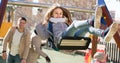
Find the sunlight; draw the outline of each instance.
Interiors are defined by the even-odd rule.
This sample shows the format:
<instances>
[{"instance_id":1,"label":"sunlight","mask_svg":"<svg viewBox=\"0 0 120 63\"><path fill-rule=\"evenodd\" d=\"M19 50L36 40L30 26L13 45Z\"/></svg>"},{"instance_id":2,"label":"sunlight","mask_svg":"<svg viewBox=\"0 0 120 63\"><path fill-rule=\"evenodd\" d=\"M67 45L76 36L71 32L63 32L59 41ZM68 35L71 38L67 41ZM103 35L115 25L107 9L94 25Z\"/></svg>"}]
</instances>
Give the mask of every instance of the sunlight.
<instances>
[{"instance_id":1,"label":"sunlight","mask_svg":"<svg viewBox=\"0 0 120 63\"><path fill-rule=\"evenodd\" d=\"M33 15L37 15L38 11L38 8L37 7L33 7L32 9L32 13ZM34 3L38 3L40 1L36 0L33 0Z\"/></svg>"},{"instance_id":2,"label":"sunlight","mask_svg":"<svg viewBox=\"0 0 120 63\"><path fill-rule=\"evenodd\" d=\"M105 0L107 6L109 11L115 11L115 20L120 19L120 10L119 12L120 8L120 2L115 0Z\"/></svg>"}]
</instances>

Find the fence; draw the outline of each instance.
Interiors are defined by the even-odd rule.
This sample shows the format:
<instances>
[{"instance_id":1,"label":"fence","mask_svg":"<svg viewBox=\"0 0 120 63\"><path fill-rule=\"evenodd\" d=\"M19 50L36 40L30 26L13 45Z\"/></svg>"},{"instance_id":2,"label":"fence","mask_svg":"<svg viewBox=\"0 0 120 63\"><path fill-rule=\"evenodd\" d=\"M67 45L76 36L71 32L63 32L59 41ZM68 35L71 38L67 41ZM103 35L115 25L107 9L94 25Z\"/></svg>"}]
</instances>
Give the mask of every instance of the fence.
<instances>
[{"instance_id":1,"label":"fence","mask_svg":"<svg viewBox=\"0 0 120 63\"><path fill-rule=\"evenodd\" d=\"M109 62L116 63L120 63L120 49L118 48L116 43L112 43L115 41L111 42L107 43L109 42L105 43L107 42L101 42L98 44L104 44L105 46L105 52L107 53L108 57L109 58L107 58Z\"/></svg>"},{"instance_id":2,"label":"fence","mask_svg":"<svg viewBox=\"0 0 120 63\"><path fill-rule=\"evenodd\" d=\"M120 49L118 48L117 47L116 43L106 43L106 52L108 55L108 60L113 62L114 63L120 63Z\"/></svg>"}]
</instances>

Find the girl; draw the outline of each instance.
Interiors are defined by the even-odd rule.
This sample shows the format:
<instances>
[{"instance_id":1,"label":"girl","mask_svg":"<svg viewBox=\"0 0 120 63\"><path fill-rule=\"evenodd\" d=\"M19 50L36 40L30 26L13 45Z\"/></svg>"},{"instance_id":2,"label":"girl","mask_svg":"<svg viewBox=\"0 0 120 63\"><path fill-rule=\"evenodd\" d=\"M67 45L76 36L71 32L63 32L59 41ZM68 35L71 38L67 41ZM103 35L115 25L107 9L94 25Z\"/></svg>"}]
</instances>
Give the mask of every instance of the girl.
<instances>
[{"instance_id":1,"label":"girl","mask_svg":"<svg viewBox=\"0 0 120 63\"><path fill-rule=\"evenodd\" d=\"M45 16L45 19L43 23L42 24L42 25L40 24L39 23L36 27L36 31L38 35L45 38L46 40L47 38L50 44L51 42L53 46L51 47L54 48L56 50L57 43L59 42L60 38L69 36L73 37L77 34L79 34L78 36L84 37L84 35L88 32L95 35L99 36L104 37L107 42L108 42L117 30L117 23L113 23L111 26L104 30L100 29L97 29L92 26L94 22L94 20L92 19L80 21L74 21L72 22L71 16L69 11L66 9L62 7L58 6L53 6L53 7L49 9ZM99 6L96 10L95 20L95 24L97 22L99 23L102 13L102 11L100 7ZM43 30L40 29L44 27L43 26L44 26L45 29ZM79 31L79 32L76 31L80 30ZM110 33L107 32L109 31ZM112 31L113 30L115 31Z\"/></svg>"}]
</instances>

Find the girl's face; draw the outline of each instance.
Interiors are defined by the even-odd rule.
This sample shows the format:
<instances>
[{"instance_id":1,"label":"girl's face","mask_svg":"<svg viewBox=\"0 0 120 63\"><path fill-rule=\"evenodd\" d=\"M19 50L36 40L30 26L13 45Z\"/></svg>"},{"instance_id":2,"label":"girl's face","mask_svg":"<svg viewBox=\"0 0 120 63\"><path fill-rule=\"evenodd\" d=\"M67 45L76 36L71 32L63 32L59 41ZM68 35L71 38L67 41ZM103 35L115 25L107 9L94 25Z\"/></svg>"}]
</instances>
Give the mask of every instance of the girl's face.
<instances>
[{"instance_id":1,"label":"girl's face","mask_svg":"<svg viewBox=\"0 0 120 63\"><path fill-rule=\"evenodd\" d=\"M60 8L56 8L53 12L53 15L51 15L55 18L62 18L63 16L63 12Z\"/></svg>"}]
</instances>

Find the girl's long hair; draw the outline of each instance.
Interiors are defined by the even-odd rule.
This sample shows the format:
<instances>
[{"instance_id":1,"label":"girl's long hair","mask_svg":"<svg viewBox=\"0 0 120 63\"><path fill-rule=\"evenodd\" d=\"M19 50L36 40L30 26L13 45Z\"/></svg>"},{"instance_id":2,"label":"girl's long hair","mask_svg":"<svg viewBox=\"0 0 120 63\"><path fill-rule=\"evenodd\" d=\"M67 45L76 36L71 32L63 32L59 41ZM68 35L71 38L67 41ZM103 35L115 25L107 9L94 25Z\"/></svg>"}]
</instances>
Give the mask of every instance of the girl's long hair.
<instances>
[{"instance_id":1,"label":"girl's long hair","mask_svg":"<svg viewBox=\"0 0 120 63\"><path fill-rule=\"evenodd\" d=\"M49 21L49 20L52 16L55 9L60 8L63 12L63 17L67 18L66 22L69 26L72 22L71 15L69 11L69 10L66 9L66 8L59 6L54 6L50 8L45 15L44 21L43 24L47 24Z\"/></svg>"}]
</instances>

